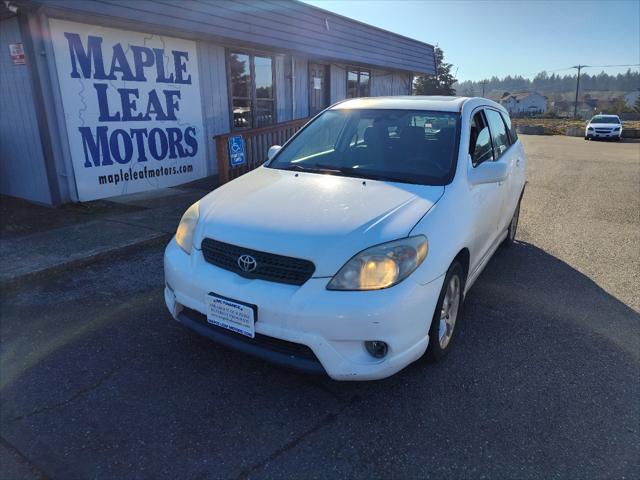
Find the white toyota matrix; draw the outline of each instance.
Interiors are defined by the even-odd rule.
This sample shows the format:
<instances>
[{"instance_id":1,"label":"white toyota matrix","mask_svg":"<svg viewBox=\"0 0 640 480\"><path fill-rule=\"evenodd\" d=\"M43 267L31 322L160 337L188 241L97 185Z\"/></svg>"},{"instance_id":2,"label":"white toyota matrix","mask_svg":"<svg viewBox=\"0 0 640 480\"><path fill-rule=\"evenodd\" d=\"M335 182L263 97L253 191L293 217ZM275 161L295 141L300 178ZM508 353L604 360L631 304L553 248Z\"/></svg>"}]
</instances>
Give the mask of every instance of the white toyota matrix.
<instances>
[{"instance_id":1,"label":"white toyota matrix","mask_svg":"<svg viewBox=\"0 0 640 480\"><path fill-rule=\"evenodd\" d=\"M525 154L505 109L490 99L416 96L354 99L335 104L314 118L282 147L272 146L265 164L210 193L187 210L165 252L165 303L176 320L217 342L277 364L310 372L324 372L337 380L367 380L388 377L426 354L435 360L443 358L453 345L465 295L498 247L514 242L525 181Z\"/></svg>"}]
</instances>

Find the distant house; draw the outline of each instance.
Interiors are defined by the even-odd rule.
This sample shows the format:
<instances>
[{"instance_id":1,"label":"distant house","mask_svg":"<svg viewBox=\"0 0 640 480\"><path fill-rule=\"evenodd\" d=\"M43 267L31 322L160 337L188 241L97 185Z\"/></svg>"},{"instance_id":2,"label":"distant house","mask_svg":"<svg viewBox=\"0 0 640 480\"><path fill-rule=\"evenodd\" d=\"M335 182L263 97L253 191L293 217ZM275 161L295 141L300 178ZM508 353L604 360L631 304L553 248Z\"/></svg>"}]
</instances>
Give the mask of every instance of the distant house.
<instances>
[{"instance_id":1,"label":"distant house","mask_svg":"<svg viewBox=\"0 0 640 480\"><path fill-rule=\"evenodd\" d=\"M536 92L525 92L513 93L505 92L501 98L499 103L505 107L510 114L535 114L547 112L547 98L544 96Z\"/></svg>"},{"instance_id":2,"label":"distant house","mask_svg":"<svg viewBox=\"0 0 640 480\"><path fill-rule=\"evenodd\" d=\"M634 106L640 96L640 89L638 89L638 90L627 93L624 98L625 104L630 107Z\"/></svg>"}]
</instances>

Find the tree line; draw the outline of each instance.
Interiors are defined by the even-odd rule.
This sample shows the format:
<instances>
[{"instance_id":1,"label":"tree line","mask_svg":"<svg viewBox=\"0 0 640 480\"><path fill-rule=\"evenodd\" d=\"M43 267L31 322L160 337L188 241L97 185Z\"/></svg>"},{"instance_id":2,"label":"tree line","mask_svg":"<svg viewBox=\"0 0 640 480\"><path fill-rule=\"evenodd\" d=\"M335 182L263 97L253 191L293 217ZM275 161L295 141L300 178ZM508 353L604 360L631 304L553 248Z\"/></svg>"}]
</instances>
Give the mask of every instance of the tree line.
<instances>
[{"instance_id":1,"label":"tree line","mask_svg":"<svg viewBox=\"0 0 640 480\"><path fill-rule=\"evenodd\" d=\"M441 48L435 47L434 53L436 68L436 75L419 75L414 78L413 89L415 95L452 95L475 96L487 95L491 92L502 92L537 91L544 94L558 93L575 91L577 77L577 73L560 75L554 72L550 74L545 71L538 73L533 79L525 78L519 75L500 78L496 76L480 81L470 81L458 82L452 73L453 65L444 61L444 54ZM603 71L592 75L587 72L582 73L580 77L580 87L582 91L616 91L629 92L640 88L640 71L633 71L629 68L625 74L610 75Z\"/></svg>"},{"instance_id":2,"label":"tree line","mask_svg":"<svg viewBox=\"0 0 640 480\"><path fill-rule=\"evenodd\" d=\"M482 94L484 82L485 95L492 91L506 92L535 91L542 93L555 93L575 91L576 86L577 74L558 75L554 73L550 75L544 71L539 73L531 80L518 75L514 76L509 75L503 78L499 78L495 76L483 81L467 81L456 83L454 87L459 95L470 96L477 96ZM596 74L582 73L580 77L580 91L618 91L629 92L640 88L640 72L629 69L624 74L610 75L603 71Z\"/></svg>"}]
</instances>

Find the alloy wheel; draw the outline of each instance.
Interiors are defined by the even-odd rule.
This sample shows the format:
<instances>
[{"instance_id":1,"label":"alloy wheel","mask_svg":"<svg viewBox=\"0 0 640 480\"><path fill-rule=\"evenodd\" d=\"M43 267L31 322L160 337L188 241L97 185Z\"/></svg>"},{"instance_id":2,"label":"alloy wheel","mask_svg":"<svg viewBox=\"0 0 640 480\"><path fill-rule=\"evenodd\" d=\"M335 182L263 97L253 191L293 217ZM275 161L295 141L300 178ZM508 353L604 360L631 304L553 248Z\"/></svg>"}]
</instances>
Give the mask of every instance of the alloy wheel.
<instances>
[{"instance_id":1,"label":"alloy wheel","mask_svg":"<svg viewBox=\"0 0 640 480\"><path fill-rule=\"evenodd\" d=\"M440 318L439 331L439 344L442 351L446 348L452 337L460 306L460 293L461 283L459 275L453 275L450 279L446 291L442 306Z\"/></svg>"}]
</instances>

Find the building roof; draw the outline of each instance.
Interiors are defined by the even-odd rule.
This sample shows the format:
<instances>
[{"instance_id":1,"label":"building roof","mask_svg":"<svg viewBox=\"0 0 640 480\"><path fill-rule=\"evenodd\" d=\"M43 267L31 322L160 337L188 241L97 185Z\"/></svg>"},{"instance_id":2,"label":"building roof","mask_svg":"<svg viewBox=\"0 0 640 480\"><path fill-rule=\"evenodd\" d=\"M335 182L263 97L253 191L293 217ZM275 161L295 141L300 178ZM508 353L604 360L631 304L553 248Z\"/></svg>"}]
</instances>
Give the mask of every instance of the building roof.
<instances>
[{"instance_id":1,"label":"building roof","mask_svg":"<svg viewBox=\"0 0 640 480\"><path fill-rule=\"evenodd\" d=\"M12 4L24 9L41 10L51 15L71 20L139 31L160 32L169 36L207 40L229 47L292 53L338 63L426 74L435 74L434 46L371 26L298 1L282 0L203 0L199 2L172 2L168 0L148 0L142 1L120 0L12 0Z\"/></svg>"},{"instance_id":2,"label":"building roof","mask_svg":"<svg viewBox=\"0 0 640 480\"><path fill-rule=\"evenodd\" d=\"M511 93L505 92L501 98L501 100L505 100L509 98L512 98L516 100L521 100L532 95L538 95L542 96L542 95L536 92L521 92Z\"/></svg>"}]
</instances>

